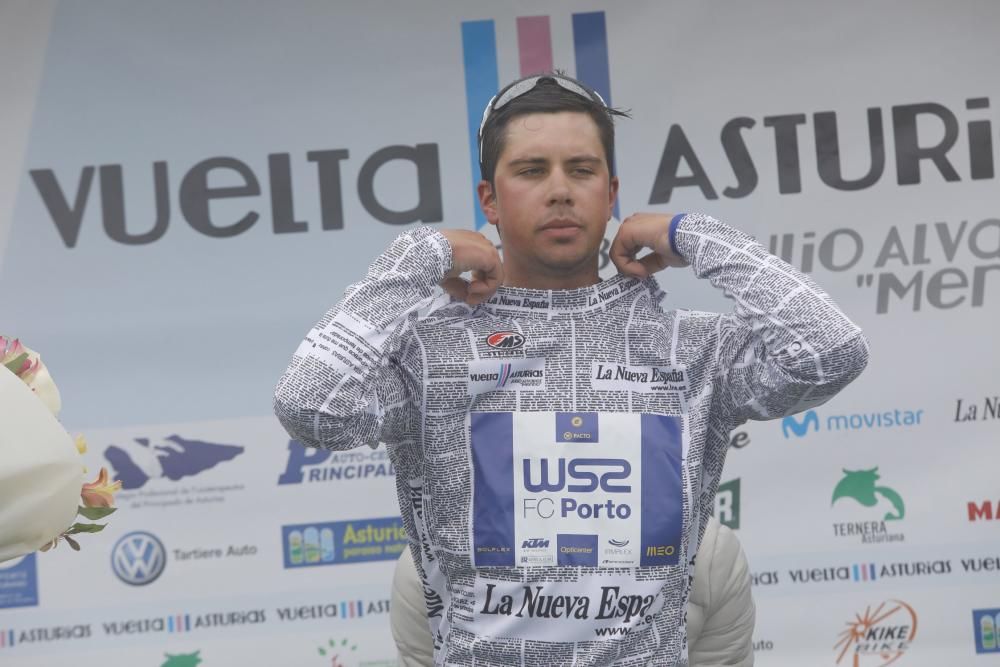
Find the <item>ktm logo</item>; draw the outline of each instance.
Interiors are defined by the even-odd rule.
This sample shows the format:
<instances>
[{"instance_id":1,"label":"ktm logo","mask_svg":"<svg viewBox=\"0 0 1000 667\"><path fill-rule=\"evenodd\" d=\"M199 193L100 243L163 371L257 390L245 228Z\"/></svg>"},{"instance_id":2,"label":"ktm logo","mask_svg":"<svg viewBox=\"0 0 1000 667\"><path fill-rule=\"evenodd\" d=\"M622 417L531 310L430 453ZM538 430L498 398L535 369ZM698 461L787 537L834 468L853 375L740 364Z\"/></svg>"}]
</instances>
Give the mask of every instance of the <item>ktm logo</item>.
<instances>
[{"instance_id":1,"label":"ktm logo","mask_svg":"<svg viewBox=\"0 0 1000 667\"><path fill-rule=\"evenodd\" d=\"M504 349L515 349L523 346L526 339L521 333L507 331L505 332L497 332L492 334L487 337L486 341L489 346L493 348Z\"/></svg>"},{"instance_id":2,"label":"ktm logo","mask_svg":"<svg viewBox=\"0 0 1000 667\"><path fill-rule=\"evenodd\" d=\"M532 538L523 541L522 548L547 548L549 545L549 540L540 538Z\"/></svg>"}]
</instances>

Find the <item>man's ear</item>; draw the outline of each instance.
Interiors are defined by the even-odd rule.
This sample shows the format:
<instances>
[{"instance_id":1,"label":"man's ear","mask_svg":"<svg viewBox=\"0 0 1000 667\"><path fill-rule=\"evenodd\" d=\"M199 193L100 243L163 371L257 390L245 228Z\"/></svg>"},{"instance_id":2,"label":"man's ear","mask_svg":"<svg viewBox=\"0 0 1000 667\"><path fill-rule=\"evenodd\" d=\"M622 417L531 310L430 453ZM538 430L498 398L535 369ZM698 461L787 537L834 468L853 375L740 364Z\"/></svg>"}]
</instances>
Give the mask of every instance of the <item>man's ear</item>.
<instances>
[{"instance_id":1,"label":"man's ear","mask_svg":"<svg viewBox=\"0 0 1000 667\"><path fill-rule=\"evenodd\" d=\"M494 225L498 225L499 217L497 207L497 203L494 191L489 181L485 180L481 180L477 187L480 207L489 223Z\"/></svg>"},{"instance_id":2,"label":"man's ear","mask_svg":"<svg viewBox=\"0 0 1000 667\"><path fill-rule=\"evenodd\" d=\"M609 188L609 200L608 219L612 217L619 189L619 180L617 176L615 176L610 179Z\"/></svg>"}]
</instances>

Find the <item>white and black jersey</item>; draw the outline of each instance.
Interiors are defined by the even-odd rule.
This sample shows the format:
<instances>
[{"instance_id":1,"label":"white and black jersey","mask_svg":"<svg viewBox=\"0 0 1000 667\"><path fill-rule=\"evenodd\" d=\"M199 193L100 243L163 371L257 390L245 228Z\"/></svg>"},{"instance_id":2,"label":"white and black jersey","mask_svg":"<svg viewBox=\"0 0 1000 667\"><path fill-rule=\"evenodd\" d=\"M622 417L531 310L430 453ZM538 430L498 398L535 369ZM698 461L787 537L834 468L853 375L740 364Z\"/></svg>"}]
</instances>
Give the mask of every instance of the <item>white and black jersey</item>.
<instances>
[{"instance_id":1,"label":"white and black jersey","mask_svg":"<svg viewBox=\"0 0 1000 667\"><path fill-rule=\"evenodd\" d=\"M764 250L754 239L708 216L689 214L672 230L675 247L697 273L737 302L732 314L663 310L658 284L619 276L589 287L554 291L501 287L489 301L474 308L451 298L437 286L453 263L445 236L426 226L401 234L304 339L276 389L275 411L288 432L305 445L340 450L385 442L392 458L403 519L424 585L438 665L519 666L592 665L687 665L685 613L694 559L723 467L730 430L749 419L773 419L819 405L837 393L863 370L869 353L864 335L811 279Z\"/></svg>"}]
</instances>

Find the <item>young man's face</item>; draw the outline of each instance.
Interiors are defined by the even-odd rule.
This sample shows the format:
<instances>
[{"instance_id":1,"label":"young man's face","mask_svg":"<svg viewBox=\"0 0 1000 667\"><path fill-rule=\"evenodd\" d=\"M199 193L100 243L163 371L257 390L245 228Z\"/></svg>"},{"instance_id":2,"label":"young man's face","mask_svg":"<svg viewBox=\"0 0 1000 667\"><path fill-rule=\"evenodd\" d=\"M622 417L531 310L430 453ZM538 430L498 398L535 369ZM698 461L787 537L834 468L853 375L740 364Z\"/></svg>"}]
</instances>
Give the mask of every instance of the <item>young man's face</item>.
<instances>
[{"instance_id":1,"label":"young man's face","mask_svg":"<svg viewBox=\"0 0 1000 667\"><path fill-rule=\"evenodd\" d=\"M531 113L513 118L507 125L504 147L497 162L494 179L495 192L485 180L479 186L480 201L488 221L498 226L503 246L505 282L512 286L547 288L568 288L592 284L598 281L598 253L618 190L618 180L609 178L609 167L595 121L587 114L582 112Z\"/></svg>"}]
</instances>

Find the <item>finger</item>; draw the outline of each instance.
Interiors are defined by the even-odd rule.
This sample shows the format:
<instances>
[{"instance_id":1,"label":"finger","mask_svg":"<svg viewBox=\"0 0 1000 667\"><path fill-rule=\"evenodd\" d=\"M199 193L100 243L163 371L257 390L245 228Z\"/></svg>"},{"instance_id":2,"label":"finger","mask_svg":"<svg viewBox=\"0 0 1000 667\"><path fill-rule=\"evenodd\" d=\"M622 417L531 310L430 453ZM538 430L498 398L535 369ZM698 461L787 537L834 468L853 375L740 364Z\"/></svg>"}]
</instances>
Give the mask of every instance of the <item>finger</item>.
<instances>
[{"instance_id":1,"label":"finger","mask_svg":"<svg viewBox=\"0 0 1000 667\"><path fill-rule=\"evenodd\" d=\"M449 277L440 282L441 287L455 299L463 301L467 301L469 290L469 283L465 280L459 277Z\"/></svg>"},{"instance_id":2,"label":"finger","mask_svg":"<svg viewBox=\"0 0 1000 667\"><path fill-rule=\"evenodd\" d=\"M635 259L635 255L642 246L637 246L634 234L631 229L623 224L619 229L609 249L609 257L618 270L625 275L642 278L648 275L645 267Z\"/></svg>"}]
</instances>

